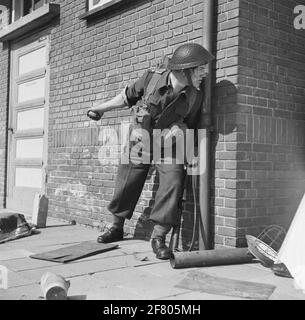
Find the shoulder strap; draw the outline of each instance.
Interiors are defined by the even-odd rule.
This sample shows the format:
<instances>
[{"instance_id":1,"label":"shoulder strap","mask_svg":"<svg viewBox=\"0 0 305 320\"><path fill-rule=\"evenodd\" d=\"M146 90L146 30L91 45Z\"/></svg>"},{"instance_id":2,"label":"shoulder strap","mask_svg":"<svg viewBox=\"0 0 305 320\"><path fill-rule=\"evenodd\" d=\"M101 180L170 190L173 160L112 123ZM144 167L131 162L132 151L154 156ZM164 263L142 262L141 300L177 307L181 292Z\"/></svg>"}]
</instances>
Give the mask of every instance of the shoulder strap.
<instances>
[{"instance_id":1,"label":"shoulder strap","mask_svg":"<svg viewBox=\"0 0 305 320\"><path fill-rule=\"evenodd\" d=\"M153 75L150 80L147 86L145 95L144 100L146 101L148 98L153 92L161 75L155 72L154 71Z\"/></svg>"},{"instance_id":2,"label":"shoulder strap","mask_svg":"<svg viewBox=\"0 0 305 320\"><path fill-rule=\"evenodd\" d=\"M153 93L158 82L162 75L166 70L167 69L160 69L154 68L156 69L152 69L152 73L153 73L148 83L146 88L144 97L144 101L148 101L147 100L152 93Z\"/></svg>"}]
</instances>

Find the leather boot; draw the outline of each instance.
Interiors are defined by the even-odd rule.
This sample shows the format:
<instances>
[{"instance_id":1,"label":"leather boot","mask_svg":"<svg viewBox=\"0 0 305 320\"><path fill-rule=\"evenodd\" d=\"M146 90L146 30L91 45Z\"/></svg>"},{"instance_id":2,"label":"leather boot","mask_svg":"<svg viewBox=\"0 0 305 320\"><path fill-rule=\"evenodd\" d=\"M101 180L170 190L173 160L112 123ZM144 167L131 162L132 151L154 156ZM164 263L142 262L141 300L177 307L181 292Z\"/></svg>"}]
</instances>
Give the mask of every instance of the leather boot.
<instances>
[{"instance_id":1,"label":"leather boot","mask_svg":"<svg viewBox=\"0 0 305 320\"><path fill-rule=\"evenodd\" d=\"M165 237L156 237L152 239L151 243L153 251L156 255L156 258L163 260L168 260L170 257L170 249L166 246L165 241Z\"/></svg>"},{"instance_id":2,"label":"leather boot","mask_svg":"<svg viewBox=\"0 0 305 320\"><path fill-rule=\"evenodd\" d=\"M97 242L100 243L109 243L117 241L123 240L123 229L118 229L114 227L112 227L100 235L97 239Z\"/></svg>"}]
</instances>

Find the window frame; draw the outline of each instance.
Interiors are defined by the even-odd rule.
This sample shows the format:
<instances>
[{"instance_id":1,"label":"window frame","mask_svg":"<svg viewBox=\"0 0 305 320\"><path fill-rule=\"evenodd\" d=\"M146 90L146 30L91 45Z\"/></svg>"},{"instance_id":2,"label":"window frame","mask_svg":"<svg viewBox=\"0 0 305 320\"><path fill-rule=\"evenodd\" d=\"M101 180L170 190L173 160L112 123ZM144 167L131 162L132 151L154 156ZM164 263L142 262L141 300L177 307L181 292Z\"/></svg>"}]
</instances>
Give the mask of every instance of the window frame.
<instances>
[{"instance_id":1,"label":"window frame","mask_svg":"<svg viewBox=\"0 0 305 320\"><path fill-rule=\"evenodd\" d=\"M0 5L0 30L1 30L5 29L8 25L8 11L7 13L8 8L4 5Z\"/></svg>"},{"instance_id":2,"label":"window frame","mask_svg":"<svg viewBox=\"0 0 305 320\"><path fill-rule=\"evenodd\" d=\"M87 11L90 11L95 9L98 8L102 7L108 4L114 0L100 0L98 1L103 1L103 3L95 5L93 4L94 0L87 0Z\"/></svg>"},{"instance_id":3,"label":"window frame","mask_svg":"<svg viewBox=\"0 0 305 320\"><path fill-rule=\"evenodd\" d=\"M113 12L116 8L130 4L130 3L135 0L105 0L108 1L98 5L92 7L91 4L93 0L86 0L86 12L80 15L79 19L85 20L94 19L94 18L102 16L109 13L109 12Z\"/></svg>"},{"instance_id":4,"label":"window frame","mask_svg":"<svg viewBox=\"0 0 305 320\"><path fill-rule=\"evenodd\" d=\"M26 0L13 0L12 3L12 8L11 23L13 23L17 21L21 18L29 14L30 14L35 11L34 8L35 4L34 1L36 0L31 0L31 6L30 11L29 13L24 15L23 13L24 11L24 1ZM20 3L20 15L16 20L16 8L18 3ZM49 0L43 0L43 2L42 6L47 4L48 2L49 4Z\"/></svg>"}]
</instances>

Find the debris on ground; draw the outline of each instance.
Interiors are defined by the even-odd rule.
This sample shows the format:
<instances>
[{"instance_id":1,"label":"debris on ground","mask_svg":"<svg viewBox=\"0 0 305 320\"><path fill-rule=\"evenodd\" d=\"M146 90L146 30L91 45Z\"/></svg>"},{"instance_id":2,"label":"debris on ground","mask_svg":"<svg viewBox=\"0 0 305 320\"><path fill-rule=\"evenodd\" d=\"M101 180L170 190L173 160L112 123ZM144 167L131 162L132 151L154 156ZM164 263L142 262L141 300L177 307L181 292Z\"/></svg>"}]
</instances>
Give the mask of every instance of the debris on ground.
<instances>
[{"instance_id":1,"label":"debris on ground","mask_svg":"<svg viewBox=\"0 0 305 320\"><path fill-rule=\"evenodd\" d=\"M46 300L67 300L67 293L70 286L70 281L65 280L62 276L50 272L46 272L42 277L40 283L43 296Z\"/></svg>"},{"instance_id":2,"label":"debris on ground","mask_svg":"<svg viewBox=\"0 0 305 320\"><path fill-rule=\"evenodd\" d=\"M36 227L32 224L27 222L23 214L17 213L5 213L0 215L0 244L9 241L23 237L29 236L35 233L37 233Z\"/></svg>"}]
</instances>

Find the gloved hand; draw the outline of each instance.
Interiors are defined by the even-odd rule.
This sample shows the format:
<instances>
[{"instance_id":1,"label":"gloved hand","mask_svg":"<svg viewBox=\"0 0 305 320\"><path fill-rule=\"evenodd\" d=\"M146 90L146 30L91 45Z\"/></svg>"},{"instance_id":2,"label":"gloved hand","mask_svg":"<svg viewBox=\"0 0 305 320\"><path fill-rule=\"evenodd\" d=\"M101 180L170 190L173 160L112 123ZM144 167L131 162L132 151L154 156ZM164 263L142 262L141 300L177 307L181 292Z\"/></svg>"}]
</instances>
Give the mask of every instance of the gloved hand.
<instances>
[{"instance_id":1,"label":"gloved hand","mask_svg":"<svg viewBox=\"0 0 305 320\"><path fill-rule=\"evenodd\" d=\"M87 116L91 119L95 121L97 121L101 119L103 115L103 112L98 112L91 109L90 108L87 112Z\"/></svg>"}]
</instances>

